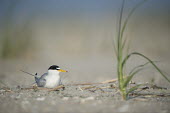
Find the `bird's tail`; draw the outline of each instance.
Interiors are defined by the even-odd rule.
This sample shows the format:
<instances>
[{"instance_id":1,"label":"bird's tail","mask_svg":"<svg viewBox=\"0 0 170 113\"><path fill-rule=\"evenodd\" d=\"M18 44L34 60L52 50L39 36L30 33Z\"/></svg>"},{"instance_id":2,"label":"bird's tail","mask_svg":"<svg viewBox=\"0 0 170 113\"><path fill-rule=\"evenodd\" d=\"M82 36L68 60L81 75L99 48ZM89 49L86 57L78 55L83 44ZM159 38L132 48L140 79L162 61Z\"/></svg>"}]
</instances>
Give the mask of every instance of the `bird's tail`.
<instances>
[{"instance_id":1,"label":"bird's tail","mask_svg":"<svg viewBox=\"0 0 170 113\"><path fill-rule=\"evenodd\" d=\"M37 73L34 75L36 83L38 82L39 78L37 75Z\"/></svg>"},{"instance_id":2,"label":"bird's tail","mask_svg":"<svg viewBox=\"0 0 170 113\"><path fill-rule=\"evenodd\" d=\"M32 74L28 72L21 70L19 70L25 73L35 77L36 84L39 78L37 75L37 72L36 74Z\"/></svg>"},{"instance_id":3,"label":"bird's tail","mask_svg":"<svg viewBox=\"0 0 170 113\"><path fill-rule=\"evenodd\" d=\"M21 70L20 71L22 72L30 75L35 76L38 74L36 73L35 75L25 71Z\"/></svg>"}]
</instances>

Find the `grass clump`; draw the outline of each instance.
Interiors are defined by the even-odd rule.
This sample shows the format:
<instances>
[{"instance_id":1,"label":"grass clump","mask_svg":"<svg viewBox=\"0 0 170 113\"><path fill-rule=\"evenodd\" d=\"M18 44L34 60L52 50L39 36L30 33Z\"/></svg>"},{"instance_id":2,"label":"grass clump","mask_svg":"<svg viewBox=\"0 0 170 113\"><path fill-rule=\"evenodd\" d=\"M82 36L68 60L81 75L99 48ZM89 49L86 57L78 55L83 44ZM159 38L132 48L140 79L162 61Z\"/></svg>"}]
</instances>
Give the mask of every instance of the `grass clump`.
<instances>
[{"instance_id":1,"label":"grass clump","mask_svg":"<svg viewBox=\"0 0 170 113\"><path fill-rule=\"evenodd\" d=\"M118 30L118 34L116 42L114 45L115 45L115 49L117 58L117 73L119 84L119 89L124 100L127 100L128 98L129 93L131 93L135 90L142 85L137 85L129 89L127 88L129 83L135 75L139 72L148 64L152 64L153 68L154 67L169 83L170 81L167 77L157 66L153 61L144 55L140 53L136 52L133 52L126 55L124 55L124 51L126 43L127 43L126 38L124 38L124 33L127 26L128 21L131 16L137 8L147 1L148 0L144 0L139 3L135 6L134 6L128 15L124 22L122 22L123 13L125 4L125 0L123 0L122 3L120 14L119 21ZM148 61L147 63L140 65L131 70L129 74L125 73L125 67L126 63L131 56L132 56L135 55L142 57Z\"/></svg>"}]
</instances>

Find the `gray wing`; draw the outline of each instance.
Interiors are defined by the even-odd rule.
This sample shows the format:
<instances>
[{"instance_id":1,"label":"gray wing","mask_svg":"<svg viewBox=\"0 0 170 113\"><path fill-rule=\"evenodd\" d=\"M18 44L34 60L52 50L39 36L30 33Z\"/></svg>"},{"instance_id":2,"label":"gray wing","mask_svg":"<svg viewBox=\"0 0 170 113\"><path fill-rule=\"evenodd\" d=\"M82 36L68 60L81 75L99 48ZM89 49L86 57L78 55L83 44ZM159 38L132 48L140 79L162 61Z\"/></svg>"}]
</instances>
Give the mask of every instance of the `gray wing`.
<instances>
[{"instance_id":1,"label":"gray wing","mask_svg":"<svg viewBox=\"0 0 170 113\"><path fill-rule=\"evenodd\" d=\"M36 84L37 82L38 87L44 87L46 83L46 79L45 78L47 75L47 73L43 74L40 78L35 78L36 80Z\"/></svg>"}]
</instances>

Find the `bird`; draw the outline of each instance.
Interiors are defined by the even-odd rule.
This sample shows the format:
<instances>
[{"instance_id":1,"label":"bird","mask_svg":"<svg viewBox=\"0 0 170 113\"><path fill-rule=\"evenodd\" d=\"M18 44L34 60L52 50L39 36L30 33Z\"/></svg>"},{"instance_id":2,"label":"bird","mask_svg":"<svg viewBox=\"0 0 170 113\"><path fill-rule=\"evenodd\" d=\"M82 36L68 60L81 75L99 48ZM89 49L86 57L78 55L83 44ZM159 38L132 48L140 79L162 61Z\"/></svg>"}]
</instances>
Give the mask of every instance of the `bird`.
<instances>
[{"instance_id":1,"label":"bird","mask_svg":"<svg viewBox=\"0 0 170 113\"><path fill-rule=\"evenodd\" d=\"M60 69L61 68L57 65L53 65L49 67L47 73L42 74L44 75L38 76L37 73L34 75L27 72L20 70L23 72L31 75L34 76L35 80L35 84L36 83L38 87L53 88L57 87L57 86L61 85L61 78L59 74L61 72L68 72L68 71Z\"/></svg>"}]
</instances>

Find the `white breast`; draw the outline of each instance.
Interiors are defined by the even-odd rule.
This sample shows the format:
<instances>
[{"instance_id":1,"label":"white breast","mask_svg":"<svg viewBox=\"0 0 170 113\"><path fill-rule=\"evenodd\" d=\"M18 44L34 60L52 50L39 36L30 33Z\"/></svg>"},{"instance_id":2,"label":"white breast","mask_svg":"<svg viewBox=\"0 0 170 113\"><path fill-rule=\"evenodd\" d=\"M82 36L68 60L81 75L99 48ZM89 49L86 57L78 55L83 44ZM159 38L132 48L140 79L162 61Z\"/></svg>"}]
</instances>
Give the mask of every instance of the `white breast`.
<instances>
[{"instance_id":1,"label":"white breast","mask_svg":"<svg viewBox=\"0 0 170 113\"><path fill-rule=\"evenodd\" d=\"M58 75L49 75L51 76L46 76L45 80L46 78L46 82L45 87L48 88L52 88L57 87L60 83L60 76Z\"/></svg>"}]
</instances>

